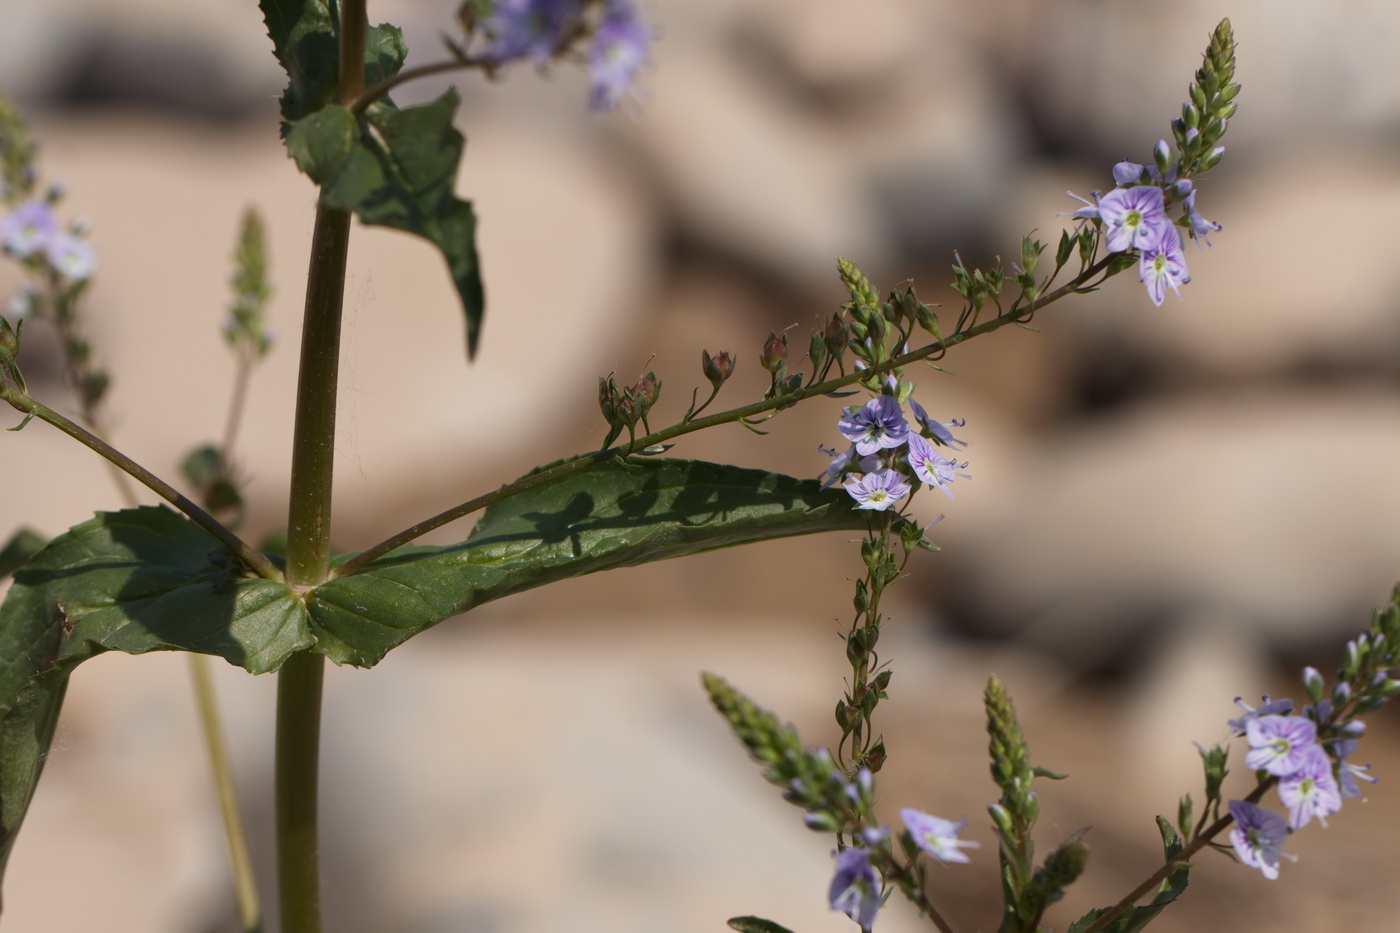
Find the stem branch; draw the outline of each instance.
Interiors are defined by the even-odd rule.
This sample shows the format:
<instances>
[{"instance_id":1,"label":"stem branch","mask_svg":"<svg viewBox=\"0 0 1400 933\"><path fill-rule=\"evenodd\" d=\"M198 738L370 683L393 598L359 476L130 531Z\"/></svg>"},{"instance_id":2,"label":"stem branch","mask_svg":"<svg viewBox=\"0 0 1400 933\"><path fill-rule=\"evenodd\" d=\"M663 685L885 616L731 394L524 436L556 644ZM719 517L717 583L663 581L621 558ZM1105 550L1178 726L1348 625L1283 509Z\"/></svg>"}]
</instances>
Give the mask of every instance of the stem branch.
<instances>
[{"instance_id":1,"label":"stem branch","mask_svg":"<svg viewBox=\"0 0 1400 933\"><path fill-rule=\"evenodd\" d=\"M85 428L26 395L6 391L3 398L16 409L48 423L101 455L116 467L145 485L207 531L248 566L264 578L281 581L284 576L268 559L198 505L160 478Z\"/></svg>"},{"instance_id":2,"label":"stem branch","mask_svg":"<svg viewBox=\"0 0 1400 933\"><path fill-rule=\"evenodd\" d=\"M431 531L524 490L585 469L599 462L652 446L682 435L789 407L808 398L826 394L942 352L960 343L1012 323L1023 323L1028 309L1017 309L895 357L877 366L809 385L794 392L700 418L694 418L636 439L625 445L580 455L464 502L416 524L367 549L336 568L331 576L340 577L353 575L375 560ZM1111 259L1110 255L1090 266L1068 283L1042 297L1032 309L1037 311L1084 286L1085 282L1106 269Z\"/></svg>"}]
</instances>

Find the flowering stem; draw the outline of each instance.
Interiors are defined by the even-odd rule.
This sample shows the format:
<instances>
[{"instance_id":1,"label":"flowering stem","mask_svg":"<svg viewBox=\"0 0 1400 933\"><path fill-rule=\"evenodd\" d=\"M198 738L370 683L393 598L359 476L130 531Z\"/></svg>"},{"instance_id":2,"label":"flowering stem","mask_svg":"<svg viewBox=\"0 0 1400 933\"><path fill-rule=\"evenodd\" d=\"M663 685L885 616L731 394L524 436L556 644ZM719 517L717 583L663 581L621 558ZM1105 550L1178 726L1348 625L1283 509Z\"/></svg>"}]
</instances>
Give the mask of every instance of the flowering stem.
<instances>
[{"instance_id":1,"label":"flowering stem","mask_svg":"<svg viewBox=\"0 0 1400 933\"><path fill-rule=\"evenodd\" d=\"M261 577L282 581L282 573L263 555L191 500L160 478L82 426L43 405L26 394L8 390L0 392L0 397L18 410L52 425L105 458L111 463L149 488L207 531Z\"/></svg>"},{"instance_id":2,"label":"flowering stem","mask_svg":"<svg viewBox=\"0 0 1400 933\"><path fill-rule=\"evenodd\" d=\"M881 873L886 880L895 884L910 901L929 917L934 926L942 933L954 933L954 929L947 919L943 917L928 897L922 872L915 872L912 862L905 864L890 856L886 859L881 859Z\"/></svg>"},{"instance_id":3,"label":"flowering stem","mask_svg":"<svg viewBox=\"0 0 1400 933\"><path fill-rule=\"evenodd\" d=\"M400 71L396 74L382 80L362 93L349 106L351 113L360 114L373 102L386 95L396 87L417 79L460 70L483 69L490 67L490 63L482 59L463 58L447 60Z\"/></svg>"},{"instance_id":4,"label":"flowering stem","mask_svg":"<svg viewBox=\"0 0 1400 933\"><path fill-rule=\"evenodd\" d=\"M317 208L309 265L296 404L288 527L287 583L300 590L313 588L328 579L334 446L342 308L351 214L322 205ZM279 901L282 933L321 933L318 827L319 741L325 655L303 651L287 659L278 674L278 689L275 774ZM338 100L346 105L363 94L366 23L365 0L344 0L340 3Z\"/></svg>"},{"instance_id":5,"label":"flowering stem","mask_svg":"<svg viewBox=\"0 0 1400 933\"><path fill-rule=\"evenodd\" d=\"M1099 933L1130 909L1143 897L1159 886L1181 864L1189 862L1192 856L1210 843L1212 839L1228 828L1233 821L1232 817L1227 813L1200 832L1185 846L1176 858L1168 861L1105 913L1084 929L1081 933ZM1277 783L1278 777L1271 776L1258 783L1256 787L1244 800L1249 803L1257 803L1269 789Z\"/></svg>"},{"instance_id":6,"label":"flowering stem","mask_svg":"<svg viewBox=\"0 0 1400 933\"><path fill-rule=\"evenodd\" d=\"M1045 295L1031 309L1014 309L987 321L895 357L873 367L808 385L790 394L782 395L701 418L693 418L641 437L625 445L578 455L485 494L475 497L401 531L355 556L332 571L333 578L353 575L375 560L433 530L527 489L587 469L595 464L693 432L790 407L809 398L829 393L941 353L962 342L1013 323L1025 324L1026 316L1084 287L1086 283L1106 269L1112 260L1110 256L1099 260L1063 286Z\"/></svg>"},{"instance_id":7,"label":"flowering stem","mask_svg":"<svg viewBox=\"0 0 1400 933\"><path fill-rule=\"evenodd\" d=\"M220 723L207 657L192 652L189 656L198 712L211 764L228 846L241 927L244 933L261 933L261 909L257 887L225 743Z\"/></svg>"}]
</instances>

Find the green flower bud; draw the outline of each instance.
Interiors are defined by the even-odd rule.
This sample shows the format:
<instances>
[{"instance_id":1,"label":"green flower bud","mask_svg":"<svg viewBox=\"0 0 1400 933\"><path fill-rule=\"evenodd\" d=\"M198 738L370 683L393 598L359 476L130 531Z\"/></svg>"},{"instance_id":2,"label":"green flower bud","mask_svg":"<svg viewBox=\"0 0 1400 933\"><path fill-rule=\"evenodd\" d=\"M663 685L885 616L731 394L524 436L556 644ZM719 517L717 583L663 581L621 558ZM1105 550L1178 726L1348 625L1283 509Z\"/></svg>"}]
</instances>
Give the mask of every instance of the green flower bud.
<instances>
[{"instance_id":1,"label":"green flower bud","mask_svg":"<svg viewBox=\"0 0 1400 933\"><path fill-rule=\"evenodd\" d=\"M765 343L760 358L760 364L770 372L775 373L784 366L788 355L788 339L785 333L781 336L770 331L770 335Z\"/></svg>"}]
</instances>

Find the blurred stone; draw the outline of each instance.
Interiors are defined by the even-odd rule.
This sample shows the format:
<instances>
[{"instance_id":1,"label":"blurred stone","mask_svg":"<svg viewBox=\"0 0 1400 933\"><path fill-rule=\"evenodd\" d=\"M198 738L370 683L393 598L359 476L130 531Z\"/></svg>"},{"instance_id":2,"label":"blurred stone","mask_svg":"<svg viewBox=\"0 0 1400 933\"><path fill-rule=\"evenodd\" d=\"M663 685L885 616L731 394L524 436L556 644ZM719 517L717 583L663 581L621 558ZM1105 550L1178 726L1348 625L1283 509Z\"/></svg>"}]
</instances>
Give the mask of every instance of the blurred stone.
<instances>
[{"instance_id":1,"label":"blurred stone","mask_svg":"<svg viewBox=\"0 0 1400 933\"><path fill-rule=\"evenodd\" d=\"M613 347L634 329L654 273L649 207L632 196L614 165L534 128L502 124L483 131L464 156L459 191L474 201L481 220L479 247L488 280L488 309L478 361L467 364L460 305L438 252L423 240L380 228L358 228L352 242L346 297L338 452L337 512L344 549L364 545L405 524L405 516L423 517L528 470L541 449L545 459L573 453L595 442L576 420L600 373L612 367ZM251 199L267 217L274 296L268 315L280 341L255 374L236 454L254 504L253 537L284 520L300 315L315 191L286 158L270 118L257 137L200 134L165 123L136 124L125 118L108 122L37 122L32 129L44 142L43 169L69 185L65 211L94 217L93 242L102 264L85 305L97 358L114 376L109 402L117 443L148 467L168 475L193 445L213 440L221 431L234 366L218 329L231 297L227 286L238 216ZM62 515L12 504L5 517L55 532L117 501L103 482L84 496L64 495ZM43 473L54 490L54 463L37 447L15 442L7 454L11 473ZM478 414L484 405L499 405L505 415L483 424ZM71 463L92 457L72 444Z\"/></svg>"},{"instance_id":2,"label":"blurred stone","mask_svg":"<svg viewBox=\"0 0 1400 933\"><path fill-rule=\"evenodd\" d=\"M1275 392L1149 405L1066 434L1029 467L1023 484L1005 490L1001 514L944 534L950 564L938 577L963 625L1046 651L1084 670L1117 663L1186 618L1216 610L1226 612L1263 643L1296 649L1348 636L1368 623L1370 609L1386 600L1400 564L1400 541L1379 532L1400 517L1400 495L1390 466L1400 454L1400 400L1389 394L1360 392L1306 393Z\"/></svg>"},{"instance_id":3,"label":"blurred stone","mask_svg":"<svg viewBox=\"0 0 1400 933\"><path fill-rule=\"evenodd\" d=\"M1169 17L1151 5L1069 1L1054 3L1016 3L1027 23L1014 39L1019 52L1007 58L1017 66L1028 113L1049 147L1140 160L1158 138L1167 135L1169 120L1177 114L1211 33L1224 12L1229 14L1239 45L1237 79L1243 86L1239 112L1225 141L1232 149L1250 153L1251 160L1275 157L1300 148L1385 144L1400 124L1400 79L1380 73L1393 61L1392 49L1400 42L1400 7L1382 0L1364 0L1343 10L1323 5L1302 5L1282 16L1273 0L1245 0L1226 10L1208 0L1187 0L1173 5Z\"/></svg>"},{"instance_id":4,"label":"blurred stone","mask_svg":"<svg viewBox=\"0 0 1400 933\"><path fill-rule=\"evenodd\" d=\"M1330 373L1337 377L1400 373L1400 319L1394 312L1394 297L1400 278L1392 263L1393 242L1381 232L1380 219L1400 212L1400 172L1390 163L1341 155L1315 159L1308 183L1297 185L1295 167L1280 164L1206 179L1197 203L1208 218L1222 222L1225 229L1211 237L1214 249L1185 251L1193 280L1159 309L1152 308L1133 269L1121 274L1102 294L1086 298L1072 314L1056 315L1059 336L1081 340L1091 349L1118 347L1130 357L1166 370L1179 382L1205 373L1233 380ZM1303 238L1310 233L1334 238L1332 248L1308 248Z\"/></svg>"}]
</instances>

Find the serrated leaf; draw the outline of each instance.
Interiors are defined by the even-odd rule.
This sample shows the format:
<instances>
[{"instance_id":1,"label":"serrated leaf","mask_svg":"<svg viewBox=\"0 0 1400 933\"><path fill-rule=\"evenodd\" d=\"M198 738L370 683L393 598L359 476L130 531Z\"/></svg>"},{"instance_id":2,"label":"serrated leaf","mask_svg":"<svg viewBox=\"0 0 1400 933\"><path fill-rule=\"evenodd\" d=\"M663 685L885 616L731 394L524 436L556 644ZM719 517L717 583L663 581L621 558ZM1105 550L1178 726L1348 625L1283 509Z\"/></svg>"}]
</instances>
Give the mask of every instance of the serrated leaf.
<instances>
[{"instance_id":1,"label":"serrated leaf","mask_svg":"<svg viewBox=\"0 0 1400 933\"><path fill-rule=\"evenodd\" d=\"M485 602L551 582L615 567L631 566L731 545L830 530L865 530L869 521L842 490L822 490L816 481L690 460L633 459L623 462L613 460L522 492L488 508L467 541L453 546L406 548L373 563L360 573L327 582L306 595L319 651L337 662L370 667L401 642L445 619Z\"/></svg>"},{"instance_id":2,"label":"serrated leaf","mask_svg":"<svg viewBox=\"0 0 1400 933\"><path fill-rule=\"evenodd\" d=\"M0 825L0 871L5 863L42 767L69 675L81 661L111 649L135 654L173 648L217 655L256 673L274 670L288 655L313 643L305 611L288 587L265 579L229 578L225 552L215 539L188 520L165 508L145 507L114 513L102 513L60 535L19 570L0 611Z\"/></svg>"},{"instance_id":3,"label":"serrated leaf","mask_svg":"<svg viewBox=\"0 0 1400 933\"><path fill-rule=\"evenodd\" d=\"M48 541L29 528L22 528L15 532L0 552L0 579L10 576L44 548Z\"/></svg>"},{"instance_id":4,"label":"serrated leaf","mask_svg":"<svg viewBox=\"0 0 1400 933\"><path fill-rule=\"evenodd\" d=\"M475 356L484 309L484 295L475 243L476 218L470 203L455 196L455 180L465 138L451 123L460 98L452 88L432 102L400 110L383 99L367 109L348 155L337 157L344 122L342 117L317 114L305 120L316 125L303 131L299 122L292 128L289 140L314 135L321 145L305 147L318 174L313 176L322 186L322 203L353 212L366 224L392 227L423 237L437 246L445 258L466 317L468 355ZM338 169L326 175L322 170L338 157Z\"/></svg>"},{"instance_id":5,"label":"serrated leaf","mask_svg":"<svg viewBox=\"0 0 1400 933\"><path fill-rule=\"evenodd\" d=\"M330 105L290 125L286 142L289 153L300 169L318 184L324 184L337 178L342 168L354 149L359 129L356 119L346 107Z\"/></svg>"},{"instance_id":6,"label":"serrated leaf","mask_svg":"<svg viewBox=\"0 0 1400 933\"><path fill-rule=\"evenodd\" d=\"M328 0L259 0L276 56L290 79L281 99L281 113L288 123L295 122L323 108L334 99L338 80L338 42L336 30L337 19ZM408 53L401 31L392 25L381 24L367 30L365 54L366 83L371 86L399 71Z\"/></svg>"},{"instance_id":7,"label":"serrated leaf","mask_svg":"<svg viewBox=\"0 0 1400 933\"><path fill-rule=\"evenodd\" d=\"M726 925L740 933L793 933L789 929L772 921L753 916L744 916L729 919Z\"/></svg>"}]
</instances>

